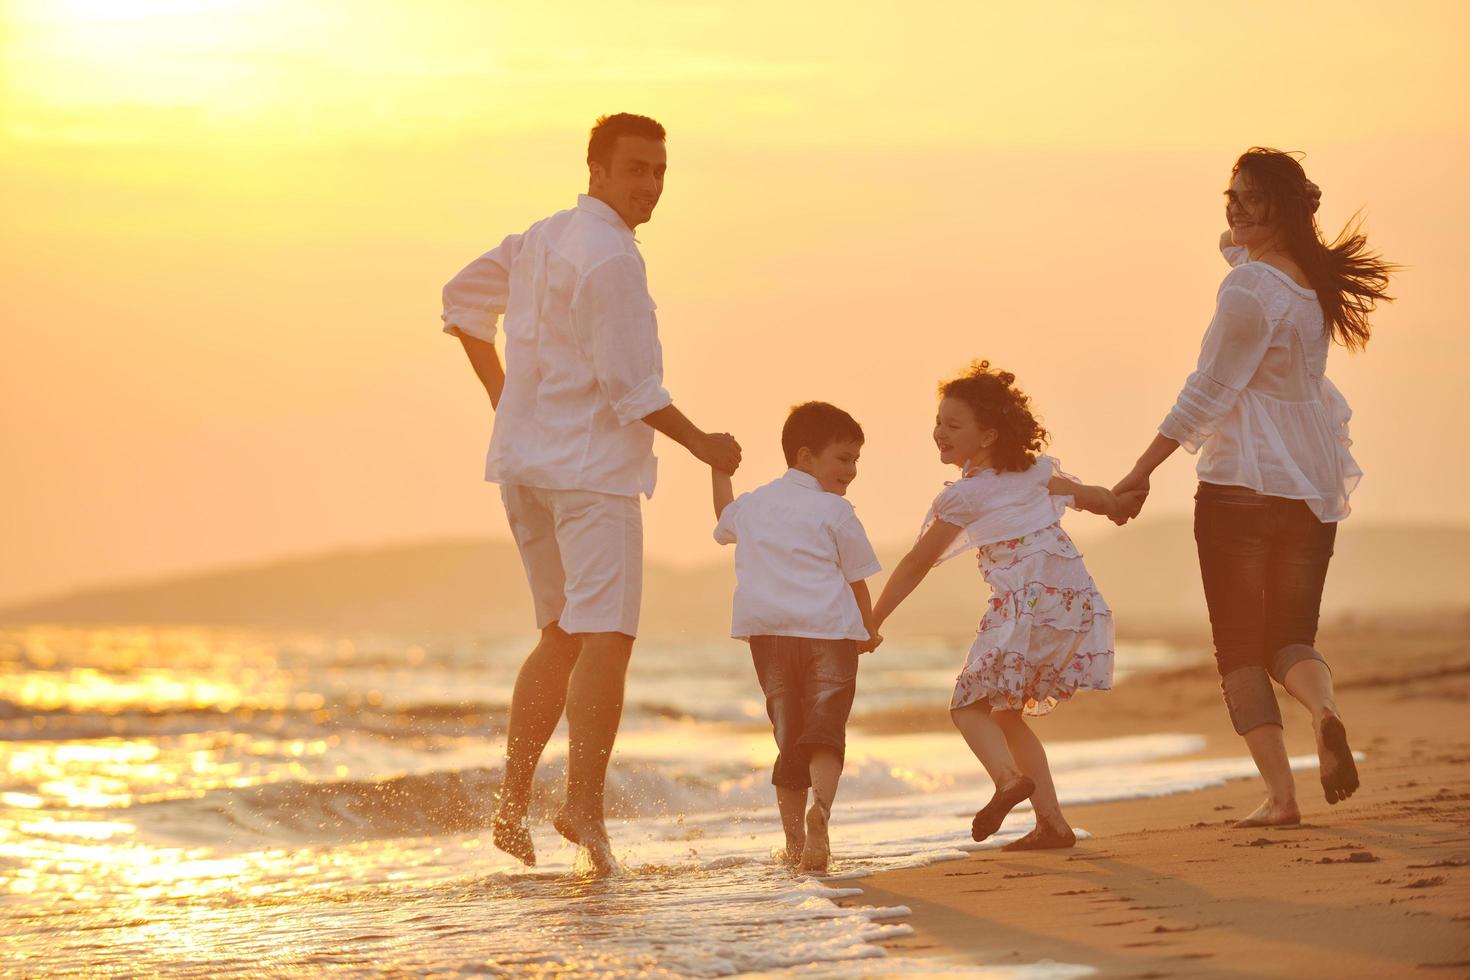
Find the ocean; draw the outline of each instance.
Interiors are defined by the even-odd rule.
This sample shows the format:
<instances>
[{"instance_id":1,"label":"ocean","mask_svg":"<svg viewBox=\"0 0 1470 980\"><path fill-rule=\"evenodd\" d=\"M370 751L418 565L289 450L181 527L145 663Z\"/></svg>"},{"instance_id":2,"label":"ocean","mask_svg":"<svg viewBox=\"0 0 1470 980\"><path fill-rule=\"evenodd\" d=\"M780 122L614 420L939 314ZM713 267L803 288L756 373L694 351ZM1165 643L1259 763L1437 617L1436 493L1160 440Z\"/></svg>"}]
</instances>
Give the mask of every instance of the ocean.
<instances>
[{"instance_id":1,"label":"ocean","mask_svg":"<svg viewBox=\"0 0 1470 980\"><path fill-rule=\"evenodd\" d=\"M507 976L935 975L936 964L887 956L876 941L907 932L905 909L864 907L860 879L873 871L957 858L1025 833L1032 819L1022 806L997 838L978 846L968 839L969 818L992 790L981 768L952 730L873 735L862 730L864 716L910 711L941 719L965 641L889 642L862 661L846 768L833 819L834 864L821 880L787 872L773 856L782 841L768 775L775 753L746 647L731 640L639 641L631 667L626 711L608 782L609 830L625 875L593 880L546 821L560 803L566 733L555 735L543 762L532 812L540 865L529 870L490 845L488 826L502 761L509 695L530 636L409 638L170 628L31 628L0 631L0 968L23 974L234 976L372 975ZM1187 792L1255 772L1248 758L1184 762L1204 740L1185 732L1047 745L1064 804ZM1156 644L1121 645L1117 677L1189 663L1204 654ZM1085 963L1000 968L944 966L952 975L1041 978L1085 976Z\"/></svg>"}]
</instances>

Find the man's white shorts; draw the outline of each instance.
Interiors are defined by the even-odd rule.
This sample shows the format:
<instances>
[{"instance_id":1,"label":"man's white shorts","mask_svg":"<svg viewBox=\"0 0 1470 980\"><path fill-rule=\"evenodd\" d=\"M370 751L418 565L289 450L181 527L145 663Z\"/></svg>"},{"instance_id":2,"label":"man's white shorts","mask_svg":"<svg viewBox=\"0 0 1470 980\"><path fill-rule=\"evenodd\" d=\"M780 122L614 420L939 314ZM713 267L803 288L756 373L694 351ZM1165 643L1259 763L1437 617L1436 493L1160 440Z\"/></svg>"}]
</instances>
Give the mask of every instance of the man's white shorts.
<instances>
[{"instance_id":1,"label":"man's white shorts","mask_svg":"<svg viewBox=\"0 0 1470 980\"><path fill-rule=\"evenodd\" d=\"M636 637L641 599L642 571L642 526L640 498L577 490L555 490L516 485L501 485L502 500L531 588L538 630L556 622L568 633L617 632Z\"/></svg>"}]
</instances>

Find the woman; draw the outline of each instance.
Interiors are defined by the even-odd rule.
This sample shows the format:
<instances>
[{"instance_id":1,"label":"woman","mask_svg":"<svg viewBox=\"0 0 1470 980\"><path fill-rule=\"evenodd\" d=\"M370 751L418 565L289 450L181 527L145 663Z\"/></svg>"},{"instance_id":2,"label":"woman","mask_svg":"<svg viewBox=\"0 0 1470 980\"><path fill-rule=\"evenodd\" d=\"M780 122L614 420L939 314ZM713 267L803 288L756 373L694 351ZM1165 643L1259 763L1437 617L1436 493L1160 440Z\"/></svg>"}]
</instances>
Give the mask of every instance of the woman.
<instances>
[{"instance_id":1,"label":"woman","mask_svg":"<svg viewBox=\"0 0 1470 980\"><path fill-rule=\"evenodd\" d=\"M1199 454L1195 536L1225 701L1236 732L1244 737L1268 790L1265 802L1236 826L1287 826L1301 821L1271 678L1310 711L1316 733L1324 795L1333 805L1353 794L1359 782L1327 664L1314 645L1323 586L1338 523L1349 513L1348 497L1362 475L1349 450L1347 403L1323 373L1332 340L1356 351L1370 338L1368 315L1385 293L1392 266L1367 250L1365 238L1350 224L1330 246L1323 241L1314 218L1320 193L1292 155L1255 147L1238 158L1226 196L1229 230L1220 243L1233 268L1222 282L1213 319L1203 341L1199 362L1153 441L1114 492L1148 492L1150 474L1179 447Z\"/></svg>"}]
</instances>

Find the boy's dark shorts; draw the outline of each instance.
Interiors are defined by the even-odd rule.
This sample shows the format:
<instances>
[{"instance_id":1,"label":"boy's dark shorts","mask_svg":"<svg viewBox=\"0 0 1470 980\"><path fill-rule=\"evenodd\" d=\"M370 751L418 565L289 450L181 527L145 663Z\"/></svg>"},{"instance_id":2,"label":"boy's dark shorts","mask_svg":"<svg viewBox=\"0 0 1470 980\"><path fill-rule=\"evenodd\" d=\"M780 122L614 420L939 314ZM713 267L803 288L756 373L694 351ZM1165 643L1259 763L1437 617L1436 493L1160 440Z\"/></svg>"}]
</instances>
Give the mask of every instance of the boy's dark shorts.
<instances>
[{"instance_id":1,"label":"boy's dark shorts","mask_svg":"<svg viewBox=\"0 0 1470 980\"><path fill-rule=\"evenodd\" d=\"M859 654L854 640L829 640L782 636L760 635L749 638L753 662L764 694L779 753L772 773L772 783L780 788L805 789L811 786L809 763L811 747L821 746L835 750L840 762L845 756L845 729L854 698Z\"/></svg>"}]
</instances>

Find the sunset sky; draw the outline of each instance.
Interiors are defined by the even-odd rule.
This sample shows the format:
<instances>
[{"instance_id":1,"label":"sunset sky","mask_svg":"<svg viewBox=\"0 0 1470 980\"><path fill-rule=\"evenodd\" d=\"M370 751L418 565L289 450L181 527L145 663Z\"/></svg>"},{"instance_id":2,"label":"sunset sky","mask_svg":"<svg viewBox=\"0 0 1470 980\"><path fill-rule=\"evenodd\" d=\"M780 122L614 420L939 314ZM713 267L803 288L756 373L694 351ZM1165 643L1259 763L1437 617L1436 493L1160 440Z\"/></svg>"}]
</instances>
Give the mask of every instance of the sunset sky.
<instances>
[{"instance_id":1,"label":"sunset sky","mask_svg":"<svg viewBox=\"0 0 1470 980\"><path fill-rule=\"evenodd\" d=\"M1088 482L1112 482L1131 465L1191 368L1224 266L1215 249L1230 163L1253 143L1300 151L1324 193L1320 222L1331 235L1361 207L1372 244L1405 267L1365 356L1335 350L1329 371L1354 407L1355 453L1366 471L1352 521L1466 522L1469 339L1470 201L1470 5L1463 3L1178 4L688 3L218 0L0 0L0 290L4 296L0 380L0 603L87 584L337 547L507 531L496 492L480 479L492 415L456 343L439 333L439 287L466 261L585 191L586 130L602 112L653 114L669 128L667 190L652 222L638 231L659 310L668 389L698 425L733 432L746 448L737 490L780 474L779 426L791 403L819 397L847 407L869 434L851 498L876 542L906 539L945 478L929 440L936 382L981 355L1014 371L1038 404L1065 467ZM706 470L661 437L661 485L645 509L649 556L687 563L716 559ZM1189 510L1193 460L1167 463L1144 520ZM1122 533L1081 514L1070 522L1082 534Z\"/></svg>"}]
</instances>

